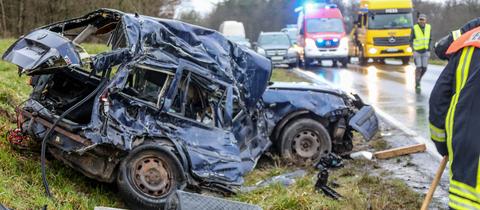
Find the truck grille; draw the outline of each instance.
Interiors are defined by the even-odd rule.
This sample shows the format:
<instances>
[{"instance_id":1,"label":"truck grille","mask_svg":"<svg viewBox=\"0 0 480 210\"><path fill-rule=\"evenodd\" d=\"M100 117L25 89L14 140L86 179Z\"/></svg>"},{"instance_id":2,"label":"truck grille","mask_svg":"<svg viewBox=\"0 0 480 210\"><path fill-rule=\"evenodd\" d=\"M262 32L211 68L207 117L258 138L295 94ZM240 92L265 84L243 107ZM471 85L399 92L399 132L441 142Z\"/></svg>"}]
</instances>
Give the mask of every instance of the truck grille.
<instances>
[{"instance_id":1,"label":"truck grille","mask_svg":"<svg viewBox=\"0 0 480 210\"><path fill-rule=\"evenodd\" d=\"M395 46L404 45L408 45L410 41L410 37L408 36L405 36L401 37L392 37L378 38L374 38L374 45L377 46Z\"/></svg>"},{"instance_id":2,"label":"truck grille","mask_svg":"<svg viewBox=\"0 0 480 210\"><path fill-rule=\"evenodd\" d=\"M269 56L283 56L287 54L287 50L266 50L266 55Z\"/></svg>"}]
</instances>

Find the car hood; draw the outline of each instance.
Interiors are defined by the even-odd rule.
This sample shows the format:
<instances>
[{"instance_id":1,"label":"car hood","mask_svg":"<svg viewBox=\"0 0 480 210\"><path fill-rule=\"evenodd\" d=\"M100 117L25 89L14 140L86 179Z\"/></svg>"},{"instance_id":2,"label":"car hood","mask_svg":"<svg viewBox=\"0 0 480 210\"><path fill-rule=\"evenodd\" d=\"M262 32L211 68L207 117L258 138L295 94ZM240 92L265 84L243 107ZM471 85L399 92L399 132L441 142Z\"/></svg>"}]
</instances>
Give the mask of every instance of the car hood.
<instances>
[{"instance_id":1,"label":"car hood","mask_svg":"<svg viewBox=\"0 0 480 210\"><path fill-rule=\"evenodd\" d=\"M312 91L325 92L337 95L343 95L347 94L345 92L326 83L315 83L315 84L304 82L297 83L287 82L276 82L271 85L267 88L273 90L277 89L282 90L291 90L308 91Z\"/></svg>"},{"instance_id":2,"label":"car hood","mask_svg":"<svg viewBox=\"0 0 480 210\"><path fill-rule=\"evenodd\" d=\"M265 50L278 49L289 49L290 46L288 45L260 45L259 47Z\"/></svg>"}]
</instances>

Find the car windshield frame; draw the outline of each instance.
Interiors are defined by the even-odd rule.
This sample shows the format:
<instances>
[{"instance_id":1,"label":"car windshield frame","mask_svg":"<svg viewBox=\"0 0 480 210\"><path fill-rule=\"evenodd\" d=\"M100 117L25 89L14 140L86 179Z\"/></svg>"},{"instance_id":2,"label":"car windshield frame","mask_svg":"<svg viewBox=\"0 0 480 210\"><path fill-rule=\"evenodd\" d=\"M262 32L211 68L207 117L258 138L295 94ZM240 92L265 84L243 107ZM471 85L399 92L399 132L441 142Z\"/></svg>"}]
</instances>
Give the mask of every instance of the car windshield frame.
<instances>
[{"instance_id":1,"label":"car windshield frame","mask_svg":"<svg viewBox=\"0 0 480 210\"><path fill-rule=\"evenodd\" d=\"M287 34L283 33L279 33L277 34L262 34L259 36L258 43L259 46L278 45L288 45L288 46L292 45L291 42L290 38Z\"/></svg>"},{"instance_id":2,"label":"car windshield frame","mask_svg":"<svg viewBox=\"0 0 480 210\"><path fill-rule=\"evenodd\" d=\"M307 34L308 33L344 33L345 31L343 20L339 18L308 18L310 19L306 19L305 24Z\"/></svg>"},{"instance_id":3,"label":"car windshield frame","mask_svg":"<svg viewBox=\"0 0 480 210\"><path fill-rule=\"evenodd\" d=\"M401 29L412 28L413 26L413 14L410 12L406 13L384 13L372 14L368 15L368 19L367 28L370 29ZM397 20L401 20L396 18L404 18L403 22L404 21L408 22L403 24L399 22L394 22Z\"/></svg>"}]
</instances>

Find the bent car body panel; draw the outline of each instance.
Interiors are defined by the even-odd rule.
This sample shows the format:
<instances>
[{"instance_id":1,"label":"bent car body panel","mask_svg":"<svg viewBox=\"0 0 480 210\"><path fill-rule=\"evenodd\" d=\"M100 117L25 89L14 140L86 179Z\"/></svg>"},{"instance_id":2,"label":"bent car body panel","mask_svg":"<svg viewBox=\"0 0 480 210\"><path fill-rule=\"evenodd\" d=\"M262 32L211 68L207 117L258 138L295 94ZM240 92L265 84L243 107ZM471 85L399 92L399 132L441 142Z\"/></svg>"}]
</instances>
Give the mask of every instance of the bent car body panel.
<instances>
[{"instance_id":1,"label":"bent car body panel","mask_svg":"<svg viewBox=\"0 0 480 210\"><path fill-rule=\"evenodd\" d=\"M32 70L36 69L41 65L47 62L56 62L60 59L63 59L63 62L70 65L81 65L81 61L79 55L78 55L72 42L56 33L42 29L34 31L16 41L6 52L3 56L2 59L17 65L23 69L23 72L18 73L25 73L29 74L33 73Z\"/></svg>"},{"instance_id":2,"label":"bent car body panel","mask_svg":"<svg viewBox=\"0 0 480 210\"><path fill-rule=\"evenodd\" d=\"M347 101L356 99L350 98L343 90L336 89L327 84L295 83L277 82L268 87L264 94L263 99L268 109L267 116L269 120L270 135L277 124L289 114L302 111L306 111L324 119L330 121L335 121L341 118L345 118L353 129L361 133L366 140L370 140L378 130L378 120L372 107L368 106L357 107L353 107L353 102L349 103ZM355 108L360 111L352 110Z\"/></svg>"}]
</instances>

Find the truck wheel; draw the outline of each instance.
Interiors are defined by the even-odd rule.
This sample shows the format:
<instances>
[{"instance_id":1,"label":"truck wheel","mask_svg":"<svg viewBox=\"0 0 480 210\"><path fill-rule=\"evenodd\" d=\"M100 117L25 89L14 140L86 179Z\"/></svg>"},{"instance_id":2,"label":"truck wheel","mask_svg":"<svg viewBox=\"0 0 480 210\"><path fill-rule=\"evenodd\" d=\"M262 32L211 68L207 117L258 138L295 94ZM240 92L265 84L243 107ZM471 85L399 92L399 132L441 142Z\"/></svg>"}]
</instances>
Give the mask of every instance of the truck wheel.
<instances>
[{"instance_id":1,"label":"truck wheel","mask_svg":"<svg viewBox=\"0 0 480 210\"><path fill-rule=\"evenodd\" d=\"M181 164L175 155L169 150L164 147L151 144L147 144L138 147L131 151L125 159L121 163L118 174L117 181L119 192L126 204L132 209L163 209L163 208L168 197L183 185L184 179L184 175Z\"/></svg>"},{"instance_id":2,"label":"truck wheel","mask_svg":"<svg viewBox=\"0 0 480 210\"><path fill-rule=\"evenodd\" d=\"M402 64L405 65L409 65L410 59L409 57L405 58L402 58Z\"/></svg>"},{"instance_id":3,"label":"truck wheel","mask_svg":"<svg viewBox=\"0 0 480 210\"><path fill-rule=\"evenodd\" d=\"M283 130L280 137L281 141L279 147L281 155L285 159L298 165L315 164L320 160L320 158L331 152L332 146L331 140L328 132L322 124L312 119L304 118L302 119L296 120L288 124Z\"/></svg>"}]
</instances>

